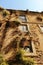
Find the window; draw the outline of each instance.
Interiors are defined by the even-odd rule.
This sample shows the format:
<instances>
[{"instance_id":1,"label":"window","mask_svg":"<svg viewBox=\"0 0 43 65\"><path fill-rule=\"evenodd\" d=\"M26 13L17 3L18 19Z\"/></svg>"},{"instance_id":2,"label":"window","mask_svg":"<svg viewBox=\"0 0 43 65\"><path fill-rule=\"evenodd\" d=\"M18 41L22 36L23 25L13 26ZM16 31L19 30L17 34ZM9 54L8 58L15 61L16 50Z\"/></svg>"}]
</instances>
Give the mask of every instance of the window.
<instances>
[{"instance_id":1,"label":"window","mask_svg":"<svg viewBox=\"0 0 43 65\"><path fill-rule=\"evenodd\" d=\"M23 21L21 22L26 22L26 18L24 14L24 17L22 14L21 16L20 14L19 19Z\"/></svg>"},{"instance_id":2,"label":"window","mask_svg":"<svg viewBox=\"0 0 43 65\"><path fill-rule=\"evenodd\" d=\"M42 33L43 33L43 24L40 24L39 27Z\"/></svg>"},{"instance_id":3,"label":"window","mask_svg":"<svg viewBox=\"0 0 43 65\"><path fill-rule=\"evenodd\" d=\"M27 40L24 38L23 38L20 43L20 45L19 45L22 50L23 52L24 50L24 55L27 56L36 56L36 52L34 44L35 43L31 40Z\"/></svg>"},{"instance_id":4,"label":"window","mask_svg":"<svg viewBox=\"0 0 43 65\"><path fill-rule=\"evenodd\" d=\"M21 30L23 32L27 32L28 30L27 25L21 25L20 27L19 25L19 30Z\"/></svg>"},{"instance_id":5,"label":"window","mask_svg":"<svg viewBox=\"0 0 43 65\"><path fill-rule=\"evenodd\" d=\"M27 41L24 37L21 41L20 46L22 49L23 47L26 52L33 52L32 49L31 45L31 41L29 40Z\"/></svg>"}]
</instances>

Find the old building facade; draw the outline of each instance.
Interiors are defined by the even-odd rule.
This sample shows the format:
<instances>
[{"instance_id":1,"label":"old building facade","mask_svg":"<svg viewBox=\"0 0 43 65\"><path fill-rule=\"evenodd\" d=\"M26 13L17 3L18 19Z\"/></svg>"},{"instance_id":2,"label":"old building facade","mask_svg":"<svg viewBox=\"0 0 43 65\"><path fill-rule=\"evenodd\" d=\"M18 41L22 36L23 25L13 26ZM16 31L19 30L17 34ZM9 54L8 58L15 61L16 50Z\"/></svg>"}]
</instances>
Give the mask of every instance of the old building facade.
<instances>
[{"instance_id":1,"label":"old building facade","mask_svg":"<svg viewBox=\"0 0 43 65\"><path fill-rule=\"evenodd\" d=\"M19 10L15 10L7 9L8 10L1 8L0 9L0 52L3 53L5 59L8 60L12 60L15 56L19 48L23 49L25 51L24 56L34 58L34 62L35 61L37 62L35 64L39 65L43 65L43 12L34 12L26 10L26 11Z\"/></svg>"}]
</instances>

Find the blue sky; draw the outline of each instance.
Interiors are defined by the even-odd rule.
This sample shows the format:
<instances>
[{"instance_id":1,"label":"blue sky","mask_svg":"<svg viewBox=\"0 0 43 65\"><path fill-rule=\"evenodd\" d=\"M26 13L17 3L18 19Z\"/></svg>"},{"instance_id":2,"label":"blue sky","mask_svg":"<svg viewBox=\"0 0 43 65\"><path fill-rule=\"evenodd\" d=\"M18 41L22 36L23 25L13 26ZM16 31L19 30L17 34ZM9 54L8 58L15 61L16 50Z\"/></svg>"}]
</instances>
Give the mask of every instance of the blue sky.
<instances>
[{"instance_id":1,"label":"blue sky","mask_svg":"<svg viewBox=\"0 0 43 65\"><path fill-rule=\"evenodd\" d=\"M43 0L0 0L0 6L8 9L13 9L20 10L24 10L28 9L34 11L43 11Z\"/></svg>"}]
</instances>

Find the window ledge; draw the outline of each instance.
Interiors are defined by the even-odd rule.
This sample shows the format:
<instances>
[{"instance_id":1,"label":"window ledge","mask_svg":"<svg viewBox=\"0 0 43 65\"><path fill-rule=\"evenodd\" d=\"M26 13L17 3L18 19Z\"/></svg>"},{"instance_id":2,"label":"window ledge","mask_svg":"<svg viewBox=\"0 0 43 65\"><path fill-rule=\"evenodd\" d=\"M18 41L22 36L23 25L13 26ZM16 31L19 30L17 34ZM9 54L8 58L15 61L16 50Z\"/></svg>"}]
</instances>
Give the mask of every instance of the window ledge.
<instances>
[{"instance_id":1,"label":"window ledge","mask_svg":"<svg viewBox=\"0 0 43 65\"><path fill-rule=\"evenodd\" d=\"M32 56L33 57L39 56L37 54L33 53L25 53L24 56L28 57Z\"/></svg>"}]
</instances>

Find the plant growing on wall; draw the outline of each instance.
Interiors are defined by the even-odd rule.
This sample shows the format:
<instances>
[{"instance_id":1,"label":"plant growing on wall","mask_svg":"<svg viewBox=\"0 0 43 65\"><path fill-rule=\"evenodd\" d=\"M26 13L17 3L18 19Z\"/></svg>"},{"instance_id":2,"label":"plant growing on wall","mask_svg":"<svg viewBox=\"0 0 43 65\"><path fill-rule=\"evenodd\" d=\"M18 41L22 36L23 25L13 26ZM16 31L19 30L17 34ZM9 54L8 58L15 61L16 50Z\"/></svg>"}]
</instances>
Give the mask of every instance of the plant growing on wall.
<instances>
[{"instance_id":1,"label":"plant growing on wall","mask_svg":"<svg viewBox=\"0 0 43 65\"><path fill-rule=\"evenodd\" d=\"M3 13L2 11L4 18L5 16L10 14L10 12L6 10L3 10Z\"/></svg>"},{"instance_id":2,"label":"plant growing on wall","mask_svg":"<svg viewBox=\"0 0 43 65\"><path fill-rule=\"evenodd\" d=\"M34 60L33 58L23 56L24 51L20 52L22 51L20 49L19 51L16 56L17 57L15 57L18 62L24 65L35 65Z\"/></svg>"},{"instance_id":3,"label":"plant growing on wall","mask_svg":"<svg viewBox=\"0 0 43 65\"><path fill-rule=\"evenodd\" d=\"M2 54L0 52L0 65L8 65L8 64L4 59Z\"/></svg>"}]
</instances>

